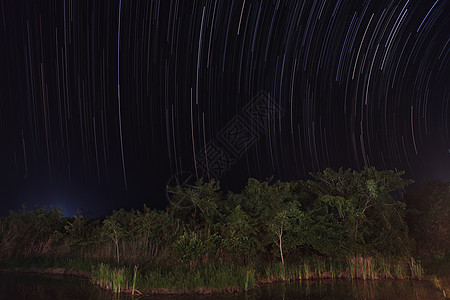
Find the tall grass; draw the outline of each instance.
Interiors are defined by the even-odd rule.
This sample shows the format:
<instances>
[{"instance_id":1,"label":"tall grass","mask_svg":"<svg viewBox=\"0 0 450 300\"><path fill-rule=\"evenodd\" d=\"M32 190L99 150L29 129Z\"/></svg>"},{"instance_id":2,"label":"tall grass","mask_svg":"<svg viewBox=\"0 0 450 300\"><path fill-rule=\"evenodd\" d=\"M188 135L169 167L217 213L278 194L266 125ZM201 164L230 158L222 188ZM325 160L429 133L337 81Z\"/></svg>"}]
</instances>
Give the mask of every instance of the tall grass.
<instances>
[{"instance_id":1,"label":"tall grass","mask_svg":"<svg viewBox=\"0 0 450 300\"><path fill-rule=\"evenodd\" d=\"M269 281L286 280L299 280L321 278L337 278L343 277L356 278L366 280L372 280L382 278L391 278L394 276L398 278L405 278L409 270L411 278L422 278L424 273L421 265L413 260L410 263L410 269L408 270L404 267L408 264L404 261L394 263L384 259L369 257L356 256L347 258L347 260L334 260L321 257L314 257L300 258L297 262L283 264L279 263L266 265L261 272L263 278Z\"/></svg>"},{"instance_id":2,"label":"tall grass","mask_svg":"<svg viewBox=\"0 0 450 300\"><path fill-rule=\"evenodd\" d=\"M210 263L197 266L192 271L182 266L175 266L171 267L155 265L148 269L142 271L136 283L137 287L144 290L167 289L179 291L196 290L203 288L215 290L240 289L247 290L254 287L257 278L255 269L250 266L244 266L235 264L221 263Z\"/></svg>"},{"instance_id":3,"label":"tall grass","mask_svg":"<svg viewBox=\"0 0 450 300\"><path fill-rule=\"evenodd\" d=\"M326 266L326 260L324 259L315 259L314 261L313 259L314 270L315 274L319 277L322 277L325 272L327 271Z\"/></svg>"},{"instance_id":4,"label":"tall grass","mask_svg":"<svg viewBox=\"0 0 450 300\"><path fill-rule=\"evenodd\" d=\"M390 278L392 277L391 268L390 262L384 259L380 259L376 262L380 276L384 277L385 278Z\"/></svg>"},{"instance_id":5,"label":"tall grass","mask_svg":"<svg viewBox=\"0 0 450 300\"><path fill-rule=\"evenodd\" d=\"M423 278L424 274L424 270L420 263L415 262L414 258L410 258L412 259L409 261L409 265L412 279L413 278L416 278L420 280Z\"/></svg>"},{"instance_id":6,"label":"tall grass","mask_svg":"<svg viewBox=\"0 0 450 300\"><path fill-rule=\"evenodd\" d=\"M450 298L450 281L449 279L445 280L444 278L439 278L435 275L429 277L429 279L433 285L441 291L442 291L443 297L447 299L449 296Z\"/></svg>"},{"instance_id":7,"label":"tall grass","mask_svg":"<svg viewBox=\"0 0 450 300\"><path fill-rule=\"evenodd\" d=\"M11 259L4 263L0 264L0 268L10 268L8 269L16 268L27 269L38 268L36 269L45 268L63 268L67 270L72 270L82 272L91 272L91 266L99 264L101 261L97 259L93 258L89 258L66 256L48 256L28 257L23 257Z\"/></svg>"},{"instance_id":8,"label":"tall grass","mask_svg":"<svg viewBox=\"0 0 450 300\"><path fill-rule=\"evenodd\" d=\"M349 258L345 260L334 260L322 257L301 257L294 261L284 263L264 264L253 263L247 264L237 264L229 262L212 262L200 264L192 270L184 265L165 262L138 265L118 266L113 260L106 262L96 259L79 259L67 257L28 258L22 261L11 261L7 267L22 266L26 264L28 268L62 268L80 271L88 271L88 263L92 277L92 282L99 286L117 293L141 294L140 291L149 290L157 291L162 289L177 292L196 291L200 292L208 290L221 292L225 291L248 290L254 287L257 281L265 278L269 281L284 280L304 280L320 278L359 278L367 280L382 278L392 278L391 274L400 277L405 277L408 271L412 278L423 278L423 267L411 258L408 268L408 262L390 262L384 259L358 256Z\"/></svg>"},{"instance_id":9,"label":"tall grass","mask_svg":"<svg viewBox=\"0 0 450 300\"><path fill-rule=\"evenodd\" d=\"M137 270L138 266L134 266L133 280L132 283L132 295L134 295L136 290L135 288L137 276Z\"/></svg>"},{"instance_id":10,"label":"tall grass","mask_svg":"<svg viewBox=\"0 0 450 300\"><path fill-rule=\"evenodd\" d=\"M134 269L122 267L111 267L107 264L100 264L97 268L93 268L93 279L95 283L104 288L110 289L116 293L127 291L134 294L137 289L148 290L166 289L176 291L193 291L201 289L209 289L222 291L236 288L246 290L253 288L258 278L264 278L269 281L284 280L297 280L321 278L336 278L346 272L352 278L360 278L365 280L381 278L385 278L392 273L399 277L406 277L406 270L403 263L390 264L386 261L369 257L351 257L346 261L329 259L317 257L302 258L299 262L282 264L270 264L257 271L254 267L228 263L214 263L202 264L191 270L184 266L179 265L171 266L155 265L142 269L138 273L138 267L134 265ZM420 278L423 274L423 270L419 263L412 260L410 266L412 277Z\"/></svg>"},{"instance_id":11,"label":"tall grass","mask_svg":"<svg viewBox=\"0 0 450 300\"><path fill-rule=\"evenodd\" d=\"M394 274L397 278L404 278L406 275L406 271L404 267L401 263L398 263L393 266Z\"/></svg>"},{"instance_id":12,"label":"tall grass","mask_svg":"<svg viewBox=\"0 0 450 300\"><path fill-rule=\"evenodd\" d=\"M270 264L266 266L265 265L264 272L266 280L272 281L275 280L286 280L286 267L284 264L280 263L276 263L274 264Z\"/></svg>"},{"instance_id":13,"label":"tall grass","mask_svg":"<svg viewBox=\"0 0 450 300\"><path fill-rule=\"evenodd\" d=\"M137 266L134 267L134 271L132 277L130 271L124 267L120 268L111 267L110 265L102 263L96 267L92 267L92 278L93 282L101 287L112 291L115 293L119 293L131 290L132 295L136 292Z\"/></svg>"},{"instance_id":14,"label":"tall grass","mask_svg":"<svg viewBox=\"0 0 450 300\"><path fill-rule=\"evenodd\" d=\"M412 258L409 263L407 261L390 262L385 259L369 257L363 257L351 257L347 259L347 269L351 278L360 278L365 280L369 279L388 278L396 277L399 278L403 278L407 277L408 271L406 267L409 264L409 276L412 278L416 278L421 279L424 275L424 270L420 263L416 262Z\"/></svg>"},{"instance_id":15,"label":"tall grass","mask_svg":"<svg viewBox=\"0 0 450 300\"><path fill-rule=\"evenodd\" d=\"M371 257L365 258L361 256L358 257L354 256L356 257L352 257L347 260L349 271L350 269L350 277L353 278L361 278L365 280L368 279L375 279L377 276L377 272L373 272L374 268L373 260Z\"/></svg>"},{"instance_id":16,"label":"tall grass","mask_svg":"<svg viewBox=\"0 0 450 300\"><path fill-rule=\"evenodd\" d=\"M17 267L28 268L58 268L71 269L76 271L91 272L93 281L100 286L117 292L126 291L134 295L138 290L165 289L182 291L199 289L204 288L208 289L223 290L236 288L244 290L252 289L258 280L264 279L268 281L287 280L303 280L319 278L360 278L365 280L383 278L404 277L408 274L412 278L421 278L425 275L422 266L413 259L408 262L394 263L384 259L368 257L351 257L346 260L331 259L322 257L301 257L284 265L280 263L268 264L250 264L242 265L229 262L225 263L212 262L200 264L191 271L185 265L162 263L142 264L139 268L135 265L123 266L117 266L114 261L103 261L99 259L76 258L63 256L59 257L48 257L28 258L16 261L12 260L1 267L13 268Z\"/></svg>"},{"instance_id":17,"label":"tall grass","mask_svg":"<svg viewBox=\"0 0 450 300\"><path fill-rule=\"evenodd\" d=\"M403 262L392 263L384 259L375 258L371 257L360 257L352 257L347 259L347 269L351 278L360 278L365 280L369 279L388 278L392 278L394 274L394 276L398 278L403 278L407 276L407 271L405 267L407 263L403 261ZM422 266L418 263L414 262L414 264L410 263L410 267L411 277L416 278L421 278L423 275L423 270Z\"/></svg>"},{"instance_id":18,"label":"tall grass","mask_svg":"<svg viewBox=\"0 0 450 300\"><path fill-rule=\"evenodd\" d=\"M263 271L263 278L269 281L286 280L302 280L320 278L337 278L344 270L344 265L342 261L329 259L320 257L307 257L305 258L301 258L294 262L287 263L284 265L280 263L266 265Z\"/></svg>"},{"instance_id":19,"label":"tall grass","mask_svg":"<svg viewBox=\"0 0 450 300\"><path fill-rule=\"evenodd\" d=\"M336 278L340 276L344 271L344 264L345 262L340 261L330 260L330 269L332 278Z\"/></svg>"},{"instance_id":20,"label":"tall grass","mask_svg":"<svg viewBox=\"0 0 450 300\"><path fill-rule=\"evenodd\" d=\"M304 277L305 279L309 279L311 275L310 269L311 271L311 269L307 263L305 263L307 262L303 263Z\"/></svg>"},{"instance_id":21,"label":"tall grass","mask_svg":"<svg viewBox=\"0 0 450 300\"><path fill-rule=\"evenodd\" d=\"M244 287L243 287L245 291L247 291L249 287L253 287L255 283L256 279L255 274L255 270L249 269L246 272L246 277L244 283Z\"/></svg>"}]
</instances>

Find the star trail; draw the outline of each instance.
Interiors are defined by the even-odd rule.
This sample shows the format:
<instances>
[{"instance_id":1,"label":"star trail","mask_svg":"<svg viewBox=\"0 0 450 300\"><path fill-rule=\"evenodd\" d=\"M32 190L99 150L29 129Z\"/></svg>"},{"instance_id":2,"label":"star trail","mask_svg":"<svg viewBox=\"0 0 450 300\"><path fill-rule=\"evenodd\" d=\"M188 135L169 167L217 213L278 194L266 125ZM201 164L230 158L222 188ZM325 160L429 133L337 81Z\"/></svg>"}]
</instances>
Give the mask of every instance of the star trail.
<instances>
[{"instance_id":1,"label":"star trail","mask_svg":"<svg viewBox=\"0 0 450 300\"><path fill-rule=\"evenodd\" d=\"M141 207L143 203L160 208L167 204L164 191L167 184L177 174L219 179L224 189L239 190L249 177L288 180L307 179L309 172L318 172L328 167L360 169L371 166L381 169L404 170L412 179L450 179L449 101L450 97L450 3L444 0L428 1L345 1L339 0L275 1L228 0L194 1L168 0L126 1L15 1L1 0L0 51L0 174L5 213L25 203L42 205L61 204L70 211L82 207L99 214L122 207Z\"/></svg>"}]
</instances>

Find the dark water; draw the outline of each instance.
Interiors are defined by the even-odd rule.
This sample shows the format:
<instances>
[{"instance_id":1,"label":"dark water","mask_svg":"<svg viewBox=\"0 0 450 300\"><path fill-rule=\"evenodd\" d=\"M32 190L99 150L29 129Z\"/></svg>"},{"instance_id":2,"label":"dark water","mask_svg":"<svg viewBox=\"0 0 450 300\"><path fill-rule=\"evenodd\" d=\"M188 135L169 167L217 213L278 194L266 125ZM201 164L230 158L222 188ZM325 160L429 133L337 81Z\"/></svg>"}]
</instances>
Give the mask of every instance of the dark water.
<instances>
[{"instance_id":1,"label":"dark water","mask_svg":"<svg viewBox=\"0 0 450 300\"><path fill-rule=\"evenodd\" d=\"M321 281L308 281L272 284L261 287L245 294L226 296L168 296L136 297L133 299L187 300L197 299L208 300L218 299L225 300L282 299L286 300L301 299L370 299L378 300L387 299L401 300L405 299L443 299L442 294L428 282L423 281L389 280L366 281L358 280L353 281L339 280L323 280ZM30 274L0 273L0 299L12 300L17 299L62 299L66 300L109 299L127 300L133 298L129 296L116 296L93 287L89 281L76 278L56 276L50 276Z\"/></svg>"}]
</instances>

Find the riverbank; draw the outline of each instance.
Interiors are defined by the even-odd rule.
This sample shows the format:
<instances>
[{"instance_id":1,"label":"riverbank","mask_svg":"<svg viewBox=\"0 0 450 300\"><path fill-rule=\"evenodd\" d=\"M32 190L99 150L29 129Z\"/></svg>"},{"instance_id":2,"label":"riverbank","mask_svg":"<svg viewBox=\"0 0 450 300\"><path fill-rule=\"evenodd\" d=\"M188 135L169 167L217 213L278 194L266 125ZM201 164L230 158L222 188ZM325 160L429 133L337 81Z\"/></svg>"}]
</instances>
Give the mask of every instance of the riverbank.
<instances>
[{"instance_id":1,"label":"riverbank","mask_svg":"<svg viewBox=\"0 0 450 300\"><path fill-rule=\"evenodd\" d=\"M174 290L162 288L140 291L136 290L134 294L151 295L201 295L224 294L234 294L244 292L243 288L237 287L230 287L222 289L207 288L201 287L203 288L199 288L191 290ZM81 279L85 279L92 282L93 274L86 272L82 272L70 269L67 270L62 268L30 268L26 269L22 268L14 268L12 269L0 269L0 273L22 273L31 274L50 275L74 277ZM132 294L132 289L127 288L120 291L121 293L126 294ZM112 292L112 290L98 284L92 283L96 286L104 290L109 290L107 291Z\"/></svg>"},{"instance_id":2,"label":"riverbank","mask_svg":"<svg viewBox=\"0 0 450 300\"><path fill-rule=\"evenodd\" d=\"M78 277L88 280L101 289L110 291L118 294L151 295L184 295L241 294L253 289L278 282L336 279L351 280L356 279L366 280L393 279L406 280L419 278L411 273L407 274L407 270L403 270L400 265L385 267L383 273L380 264L377 260L360 258L347 261L348 267L342 263L340 269L338 263L328 260L315 258L307 262L286 265L276 264L268 264L264 266L238 266L231 264L208 264L198 266L191 270L177 267L169 269L147 266L136 267L117 266L101 263L97 265L92 265L89 272L66 267L45 267L45 261L35 261L35 265L41 264L39 267L25 267L1 268L0 272L15 272L70 276ZM433 283L446 295L446 281L440 278L438 279L444 289L439 287L431 276L425 277L421 276L420 279L425 279ZM79 262L78 266L86 270L86 263ZM47 261L47 265L55 265L55 262ZM19 265L16 260L15 265Z\"/></svg>"},{"instance_id":3,"label":"riverbank","mask_svg":"<svg viewBox=\"0 0 450 300\"><path fill-rule=\"evenodd\" d=\"M443 295L446 299L450 299L450 277L445 277L433 275L426 278L435 286L435 287L441 291Z\"/></svg>"},{"instance_id":4,"label":"riverbank","mask_svg":"<svg viewBox=\"0 0 450 300\"><path fill-rule=\"evenodd\" d=\"M424 267L428 274L431 274L425 278L430 281L436 288L438 288L447 299L450 299L450 254L445 254L447 255L443 255L429 259L431 258L426 259L424 263Z\"/></svg>"},{"instance_id":5,"label":"riverbank","mask_svg":"<svg viewBox=\"0 0 450 300\"><path fill-rule=\"evenodd\" d=\"M163 288L151 289L140 291L136 289L133 293L132 289L127 286L125 288L120 290L120 293L125 294L155 295L202 295L225 294L236 294L246 292L243 288L236 286L237 287L215 288L200 287L190 290L179 290ZM24 273L46 275L50 275L74 277L91 281L96 286L104 290L108 290L110 292L114 292L112 289L98 283L93 282L93 273L77 271L72 269L56 268L14 268L12 269L0 269L0 273ZM269 282L264 281L256 285L253 287L259 286L262 284L268 284Z\"/></svg>"},{"instance_id":6,"label":"riverbank","mask_svg":"<svg viewBox=\"0 0 450 300\"><path fill-rule=\"evenodd\" d=\"M70 269L58 268L32 268L26 269L18 268L15 268L11 269L0 269L0 272L7 273L34 273L36 274L55 275L72 276L87 279L92 279L92 274L87 272L82 272Z\"/></svg>"},{"instance_id":7,"label":"riverbank","mask_svg":"<svg viewBox=\"0 0 450 300\"><path fill-rule=\"evenodd\" d=\"M223 294L179 295L164 295L160 293L151 296L123 294L115 295L109 291L101 289L93 285L90 281L69 276L58 276L27 273L0 273L0 298L9 299L58 299L71 300L88 299L109 300L114 299L118 300L141 299L157 299L164 300L200 298L206 300L245 300L252 299L256 300L273 299L322 299L326 298L335 299L349 299L347 298L374 300L381 299L412 300L443 300L442 294L429 282L424 280L398 280L394 279L374 280L353 280L335 279L313 280L300 280L265 284L246 292L240 292Z\"/></svg>"}]
</instances>

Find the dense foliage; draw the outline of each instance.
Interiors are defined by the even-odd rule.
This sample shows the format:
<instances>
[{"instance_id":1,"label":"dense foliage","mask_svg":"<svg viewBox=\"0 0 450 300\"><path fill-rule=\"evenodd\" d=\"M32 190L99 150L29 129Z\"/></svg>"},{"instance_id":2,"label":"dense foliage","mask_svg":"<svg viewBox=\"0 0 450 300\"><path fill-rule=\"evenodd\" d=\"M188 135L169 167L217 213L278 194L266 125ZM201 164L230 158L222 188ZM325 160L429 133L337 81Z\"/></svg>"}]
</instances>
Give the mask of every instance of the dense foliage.
<instances>
[{"instance_id":1,"label":"dense foliage","mask_svg":"<svg viewBox=\"0 0 450 300\"><path fill-rule=\"evenodd\" d=\"M339 169L338 171L327 169L320 173L312 174L313 180L290 182L250 179L241 193L222 192L217 181L206 182L199 180L193 188L171 187L174 198L165 211L156 211L144 206L143 210L117 211L104 219L64 218L60 209L25 211L18 213L11 212L9 216L0 220L0 260L5 261L13 257L39 256L47 254L97 258L118 263L133 263L151 261L186 265L192 267L202 261L226 261L245 262L257 259L285 262L306 255L315 255L337 258L353 257L357 255L387 257L408 257L412 249L405 220L406 206L402 197L403 190L412 181L402 179L403 172L379 171L374 168L367 168L361 171ZM429 203L413 225L412 232L419 237L423 236L428 243L443 251L448 251L448 204L448 184L434 184L428 197ZM415 207L415 213L421 208ZM434 235L429 232L440 232Z\"/></svg>"},{"instance_id":2,"label":"dense foliage","mask_svg":"<svg viewBox=\"0 0 450 300\"><path fill-rule=\"evenodd\" d=\"M422 190L416 193L407 195L406 200L408 207L408 217L407 219L411 234L416 243L416 247L420 255L424 257L437 258L442 258L450 253L450 182L446 183L438 180L424 182Z\"/></svg>"}]
</instances>

